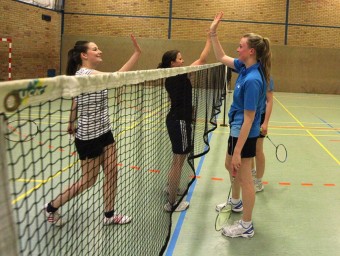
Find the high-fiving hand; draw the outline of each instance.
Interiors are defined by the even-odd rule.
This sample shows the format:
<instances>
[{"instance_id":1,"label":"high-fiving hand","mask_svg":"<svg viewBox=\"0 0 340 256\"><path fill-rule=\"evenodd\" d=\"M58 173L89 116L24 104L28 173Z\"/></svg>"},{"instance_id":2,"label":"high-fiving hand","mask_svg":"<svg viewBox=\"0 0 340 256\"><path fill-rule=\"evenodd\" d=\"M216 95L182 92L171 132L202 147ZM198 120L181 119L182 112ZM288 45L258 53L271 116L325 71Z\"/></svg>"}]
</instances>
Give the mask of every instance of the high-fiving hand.
<instances>
[{"instance_id":1,"label":"high-fiving hand","mask_svg":"<svg viewBox=\"0 0 340 256\"><path fill-rule=\"evenodd\" d=\"M210 32L215 33L216 33L217 28L219 23L221 20L223 16L223 12L218 12L220 13L217 13L214 19L214 20L210 26Z\"/></svg>"}]
</instances>

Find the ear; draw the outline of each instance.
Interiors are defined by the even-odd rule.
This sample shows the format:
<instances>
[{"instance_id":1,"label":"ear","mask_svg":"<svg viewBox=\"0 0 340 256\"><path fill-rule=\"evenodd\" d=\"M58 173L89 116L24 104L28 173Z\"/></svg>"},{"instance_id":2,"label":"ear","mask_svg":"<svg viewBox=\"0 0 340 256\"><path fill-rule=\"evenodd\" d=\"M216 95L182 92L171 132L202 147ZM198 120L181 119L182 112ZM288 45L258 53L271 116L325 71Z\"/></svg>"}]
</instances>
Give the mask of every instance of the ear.
<instances>
[{"instance_id":1,"label":"ear","mask_svg":"<svg viewBox=\"0 0 340 256\"><path fill-rule=\"evenodd\" d=\"M254 48L250 48L250 54L252 55L256 55L256 52Z\"/></svg>"},{"instance_id":2,"label":"ear","mask_svg":"<svg viewBox=\"0 0 340 256\"><path fill-rule=\"evenodd\" d=\"M82 52L81 55L82 60L83 59L87 59L87 53Z\"/></svg>"}]
</instances>

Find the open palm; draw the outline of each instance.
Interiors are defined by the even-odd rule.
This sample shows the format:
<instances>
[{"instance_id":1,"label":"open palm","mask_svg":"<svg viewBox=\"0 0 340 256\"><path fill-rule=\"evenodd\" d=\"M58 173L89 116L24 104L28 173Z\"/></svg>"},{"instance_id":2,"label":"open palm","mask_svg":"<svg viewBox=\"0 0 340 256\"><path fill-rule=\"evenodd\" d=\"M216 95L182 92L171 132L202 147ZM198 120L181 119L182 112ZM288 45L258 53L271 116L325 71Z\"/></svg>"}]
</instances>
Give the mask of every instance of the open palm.
<instances>
[{"instance_id":1,"label":"open palm","mask_svg":"<svg viewBox=\"0 0 340 256\"><path fill-rule=\"evenodd\" d=\"M217 13L215 17L213 22L212 23L210 27L210 31L216 32L218 25L221 20L223 16L223 12L218 12L220 13Z\"/></svg>"}]
</instances>

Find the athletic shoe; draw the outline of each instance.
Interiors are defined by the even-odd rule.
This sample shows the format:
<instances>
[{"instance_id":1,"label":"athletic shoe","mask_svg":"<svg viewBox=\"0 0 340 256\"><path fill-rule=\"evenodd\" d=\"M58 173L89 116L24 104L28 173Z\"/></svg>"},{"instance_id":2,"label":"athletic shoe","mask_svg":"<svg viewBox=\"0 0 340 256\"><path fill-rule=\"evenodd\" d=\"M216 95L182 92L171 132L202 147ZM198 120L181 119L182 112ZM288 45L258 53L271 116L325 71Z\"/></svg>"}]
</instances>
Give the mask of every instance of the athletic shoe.
<instances>
[{"instance_id":1,"label":"athletic shoe","mask_svg":"<svg viewBox=\"0 0 340 256\"><path fill-rule=\"evenodd\" d=\"M180 196L184 195L186 191L186 190L184 187L183 189L179 188L177 190L177 195ZM165 188L164 186L164 193L165 191L168 195L169 193L169 187L167 184Z\"/></svg>"},{"instance_id":2,"label":"athletic shoe","mask_svg":"<svg viewBox=\"0 0 340 256\"><path fill-rule=\"evenodd\" d=\"M48 204L45 204L43 207L42 211L46 218L47 222L48 222L55 225L56 226L61 226L65 224L62 220L60 213L58 211L54 212L47 212L47 208Z\"/></svg>"},{"instance_id":3,"label":"athletic shoe","mask_svg":"<svg viewBox=\"0 0 340 256\"><path fill-rule=\"evenodd\" d=\"M254 230L252 222L251 225L247 228L243 227L242 222L242 220L238 220L240 221L237 221L232 225L227 226L222 228L222 235L228 237L234 238L235 237L239 237L250 238L254 236Z\"/></svg>"},{"instance_id":4,"label":"athletic shoe","mask_svg":"<svg viewBox=\"0 0 340 256\"><path fill-rule=\"evenodd\" d=\"M174 209L175 212L181 212L186 210L187 208L188 210L189 204L190 206L189 202L185 201L183 201L175 208L177 209ZM173 205L169 204L171 203L169 202L164 205L164 207L165 211L170 212L174 211L173 210L173 206L177 204L177 202Z\"/></svg>"},{"instance_id":5,"label":"athletic shoe","mask_svg":"<svg viewBox=\"0 0 340 256\"><path fill-rule=\"evenodd\" d=\"M131 222L132 218L128 216L119 214L115 214L115 215L109 218L105 217L104 218L103 223L104 221L104 225L119 224L126 224Z\"/></svg>"},{"instance_id":6,"label":"athletic shoe","mask_svg":"<svg viewBox=\"0 0 340 256\"><path fill-rule=\"evenodd\" d=\"M215 211L220 212L222 208L224 208L227 204L231 205L232 211L235 212L239 212L243 211L243 207L242 200L239 200L239 202L235 204L234 205L231 201L231 197L230 199L229 197L228 202L226 202L216 205Z\"/></svg>"},{"instance_id":7,"label":"athletic shoe","mask_svg":"<svg viewBox=\"0 0 340 256\"><path fill-rule=\"evenodd\" d=\"M263 181L256 180L255 183L255 192L260 192L264 190L264 186L262 182Z\"/></svg>"}]
</instances>

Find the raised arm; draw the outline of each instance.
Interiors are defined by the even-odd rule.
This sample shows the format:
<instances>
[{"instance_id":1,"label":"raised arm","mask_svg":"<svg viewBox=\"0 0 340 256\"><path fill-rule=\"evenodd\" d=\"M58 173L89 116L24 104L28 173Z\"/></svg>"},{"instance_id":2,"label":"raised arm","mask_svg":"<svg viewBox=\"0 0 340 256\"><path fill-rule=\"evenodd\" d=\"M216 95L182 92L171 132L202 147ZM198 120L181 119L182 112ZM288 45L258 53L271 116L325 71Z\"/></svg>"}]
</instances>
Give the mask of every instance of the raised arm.
<instances>
[{"instance_id":1,"label":"raised arm","mask_svg":"<svg viewBox=\"0 0 340 256\"><path fill-rule=\"evenodd\" d=\"M137 41L133 35L131 33L131 36L130 36L134 46L134 52L130 58L118 71L118 72L129 71L130 71L137 62L141 54L141 50L139 45L138 45Z\"/></svg>"},{"instance_id":2,"label":"raised arm","mask_svg":"<svg viewBox=\"0 0 340 256\"><path fill-rule=\"evenodd\" d=\"M219 12L215 17L210 27L210 32L209 32L211 39L211 41L216 59L220 62L233 69L235 68L234 65L234 58L230 57L225 54L221 45L218 39L217 34L217 28L223 16L223 12Z\"/></svg>"},{"instance_id":3,"label":"raised arm","mask_svg":"<svg viewBox=\"0 0 340 256\"><path fill-rule=\"evenodd\" d=\"M211 40L209 34L208 34L205 46L199 58L190 65L190 66L203 65L207 63L207 59L210 52L211 46Z\"/></svg>"}]
</instances>

